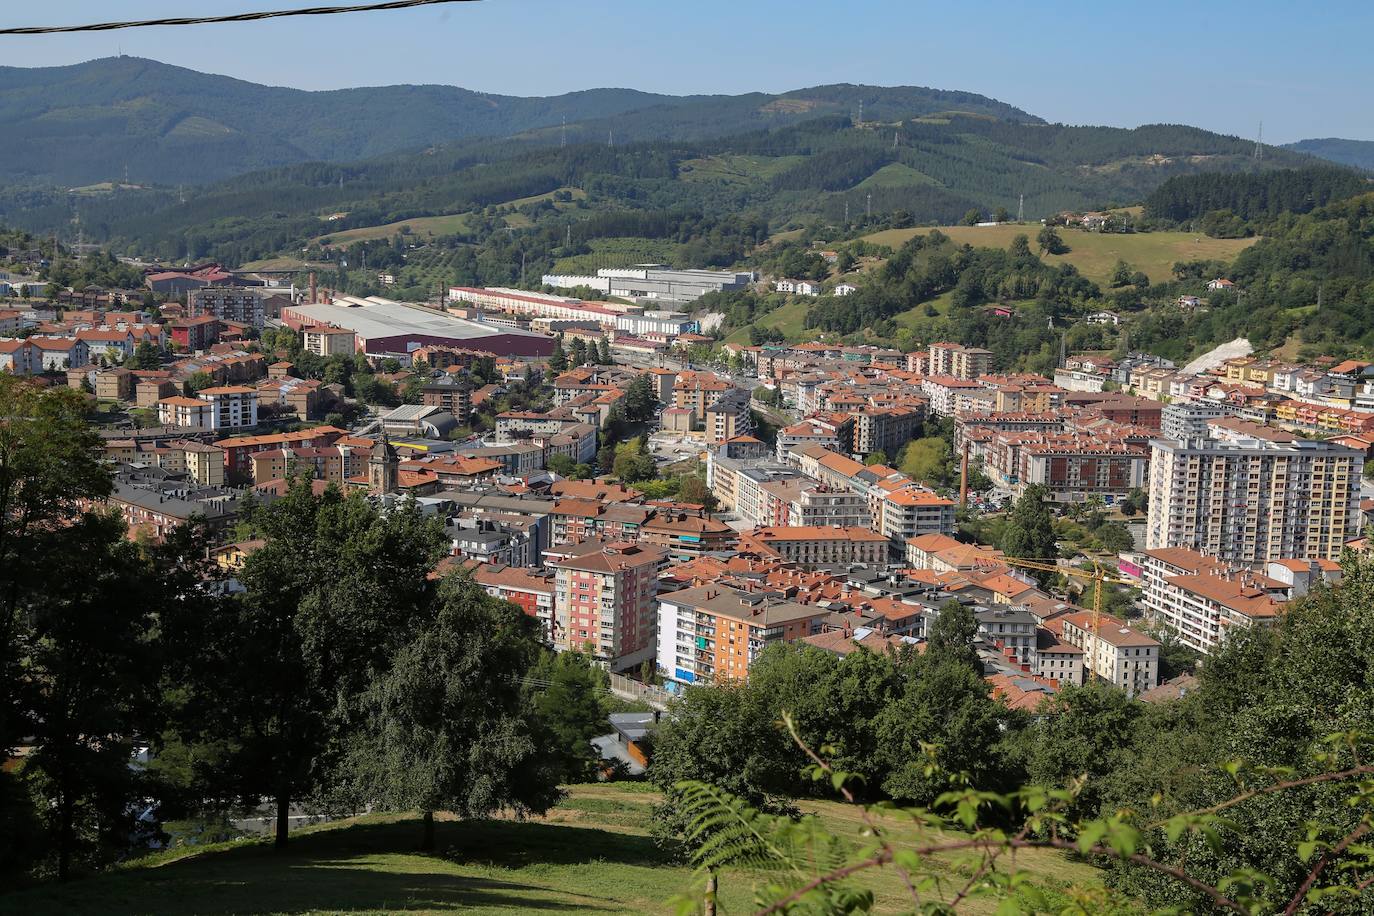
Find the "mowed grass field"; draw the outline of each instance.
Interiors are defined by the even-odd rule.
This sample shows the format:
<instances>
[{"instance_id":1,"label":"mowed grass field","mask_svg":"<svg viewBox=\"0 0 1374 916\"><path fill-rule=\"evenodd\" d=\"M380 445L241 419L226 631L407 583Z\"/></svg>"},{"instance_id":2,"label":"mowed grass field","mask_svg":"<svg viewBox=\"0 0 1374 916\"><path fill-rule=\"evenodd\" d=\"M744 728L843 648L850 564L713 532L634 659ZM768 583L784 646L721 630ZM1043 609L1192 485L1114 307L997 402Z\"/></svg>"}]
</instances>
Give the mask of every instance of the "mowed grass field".
<instances>
[{"instance_id":1,"label":"mowed grass field","mask_svg":"<svg viewBox=\"0 0 1374 916\"><path fill-rule=\"evenodd\" d=\"M588 914L670 913L672 897L695 887L692 869L669 858L649 836L650 813L657 796L636 783L573 786L566 800L546 817L520 822L507 820L464 822L441 820L436 826L436 853L418 854L419 820L414 818L373 816L300 830L284 853L275 852L267 841L253 840L167 854L104 875L0 895L0 913L143 914L324 913L533 913L567 911ZM1098 871L1054 852L1019 852L1016 863L1061 893L1102 894ZM720 904L723 913L750 912L757 874L728 870L720 877ZM875 870L865 884L875 889L879 912L896 912L912 908L898 874ZM827 802L803 802L802 809L819 813L840 835L857 837L861 826L858 810ZM971 872L970 859L950 862L945 896L952 896ZM930 830L892 821L892 834L897 841L931 840ZM993 906L976 900L967 912L990 913Z\"/></svg>"},{"instance_id":2,"label":"mowed grass field","mask_svg":"<svg viewBox=\"0 0 1374 916\"><path fill-rule=\"evenodd\" d=\"M344 246L357 242L391 238L408 228L412 235L426 238L463 232L468 228L468 212L428 217L419 217L376 226L360 227L333 233L323 233L314 240L320 242L328 239L329 245ZM500 205L518 207L552 198L556 191L505 202ZM519 214L507 215L507 221L518 228L529 225L528 219ZM575 188L561 189L570 192L574 200L585 197L585 192ZM557 203L561 210L566 204Z\"/></svg>"},{"instance_id":3,"label":"mowed grass field","mask_svg":"<svg viewBox=\"0 0 1374 916\"><path fill-rule=\"evenodd\" d=\"M780 330L792 342L804 335L805 329L804 323L807 312L817 301L809 298L796 298L751 322L756 327ZM749 344L749 325L735 330L725 338L725 342L745 344Z\"/></svg>"},{"instance_id":4,"label":"mowed grass field","mask_svg":"<svg viewBox=\"0 0 1374 916\"><path fill-rule=\"evenodd\" d=\"M1119 259L1125 260L1136 270L1143 270L1152 282L1163 282L1172 278L1174 262L1203 259L1229 260L1258 239L1214 239L1199 234L1179 232L1119 233L1098 233L1060 228L1060 236L1071 249L1066 255L1045 255L1045 262L1052 264L1066 262L1074 265L1086 277L1102 285L1108 281ZM1026 234L1035 250L1035 237L1041 228L1038 224L1009 225L983 227L955 226L938 228L957 242L980 247L1006 248L1017 235ZM931 232L929 228L886 230L863 237L867 241L896 248L916 235Z\"/></svg>"}]
</instances>

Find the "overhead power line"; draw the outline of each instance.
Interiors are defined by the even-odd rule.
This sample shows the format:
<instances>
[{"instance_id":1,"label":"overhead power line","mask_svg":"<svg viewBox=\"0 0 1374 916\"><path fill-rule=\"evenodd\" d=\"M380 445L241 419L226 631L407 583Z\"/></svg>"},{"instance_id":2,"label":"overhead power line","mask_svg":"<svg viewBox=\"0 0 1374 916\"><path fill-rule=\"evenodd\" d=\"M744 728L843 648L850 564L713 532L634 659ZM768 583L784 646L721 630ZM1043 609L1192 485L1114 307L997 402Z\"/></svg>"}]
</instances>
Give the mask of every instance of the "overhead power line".
<instances>
[{"instance_id":1,"label":"overhead power line","mask_svg":"<svg viewBox=\"0 0 1374 916\"><path fill-rule=\"evenodd\" d=\"M0 35L29 35L84 32L94 32L158 26L182 26L256 21L279 18L393 10L463 2L478 2L478 0L390 0L383 2L337 6L313 7L271 11L261 11L201 17L181 17L58 26L37 26L0 28Z\"/></svg>"}]
</instances>

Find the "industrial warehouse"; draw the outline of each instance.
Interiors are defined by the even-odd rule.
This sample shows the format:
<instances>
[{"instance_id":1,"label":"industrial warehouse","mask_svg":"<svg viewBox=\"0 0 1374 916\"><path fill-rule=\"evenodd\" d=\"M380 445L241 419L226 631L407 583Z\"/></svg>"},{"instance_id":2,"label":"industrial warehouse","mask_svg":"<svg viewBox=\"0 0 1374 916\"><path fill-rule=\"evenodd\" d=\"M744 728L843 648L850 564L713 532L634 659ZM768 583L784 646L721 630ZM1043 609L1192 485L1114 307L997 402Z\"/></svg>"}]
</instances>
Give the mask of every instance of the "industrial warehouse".
<instances>
[{"instance_id":1,"label":"industrial warehouse","mask_svg":"<svg viewBox=\"0 0 1374 916\"><path fill-rule=\"evenodd\" d=\"M553 339L545 335L506 326L498 326L456 317L436 310L377 297L336 296L331 302L295 305L282 308L282 322L296 330L324 327L353 331L355 348L370 356L390 356L403 357L422 346L435 345L478 349L499 355L535 357L546 356L552 352Z\"/></svg>"}]
</instances>

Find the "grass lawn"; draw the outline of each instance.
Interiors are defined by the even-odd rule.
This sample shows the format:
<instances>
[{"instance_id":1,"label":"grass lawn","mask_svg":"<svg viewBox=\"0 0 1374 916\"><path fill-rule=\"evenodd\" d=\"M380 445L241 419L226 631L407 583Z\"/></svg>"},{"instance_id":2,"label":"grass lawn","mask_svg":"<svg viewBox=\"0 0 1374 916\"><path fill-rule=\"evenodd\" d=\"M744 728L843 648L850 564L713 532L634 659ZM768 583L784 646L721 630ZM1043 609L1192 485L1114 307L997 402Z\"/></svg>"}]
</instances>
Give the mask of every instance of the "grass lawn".
<instances>
[{"instance_id":1,"label":"grass lawn","mask_svg":"<svg viewBox=\"0 0 1374 916\"><path fill-rule=\"evenodd\" d=\"M327 239L330 245L345 246L356 242L380 239L389 239L402 232L403 228L409 228L412 235L427 238L437 235L453 234L464 230L467 225L468 213L414 218L383 225L357 228L334 233L327 233L318 237L316 241Z\"/></svg>"},{"instance_id":2,"label":"grass lawn","mask_svg":"<svg viewBox=\"0 0 1374 916\"><path fill-rule=\"evenodd\" d=\"M726 154L681 161L678 167L680 180L691 182L716 182L733 185L744 184L759 180L769 179L792 165L802 161L804 157L796 156L769 157L761 156Z\"/></svg>"},{"instance_id":3,"label":"grass lawn","mask_svg":"<svg viewBox=\"0 0 1374 916\"><path fill-rule=\"evenodd\" d=\"M1173 264L1178 261L1205 259L1229 260L1258 239L1215 239L1193 233L1176 232L1124 233L1097 233L1068 229L1059 229L1061 237L1071 250L1067 255L1046 255L1044 259L1049 264L1065 262L1075 265L1084 276L1103 285L1108 281L1118 259L1125 259L1135 270L1142 270L1156 283L1171 280ZM958 242L984 247L1007 248L1016 235L1026 234L1035 250L1035 237L1041 228L1038 224L1010 225L983 227L956 226L940 227L940 231ZM929 228L887 230L866 236L864 240L896 248L915 235L929 233Z\"/></svg>"},{"instance_id":4,"label":"grass lawn","mask_svg":"<svg viewBox=\"0 0 1374 916\"><path fill-rule=\"evenodd\" d=\"M898 325L913 329L917 328L930 317L926 315L927 306L933 306L939 315L945 315L948 311L953 293L944 293L929 302L919 305L895 315L893 319Z\"/></svg>"},{"instance_id":5,"label":"grass lawn","mask_svg":"<svg viewBox=\"0 0 1374 916\"><path fill-rule=\"evenodd\" d=\"M804 323L807 312L815 303L815 299L805 298L797 298L756 319L753 324L761 328L775 329L781 331L791 342L806 336ZM749 326L744 326L735 330L725 338L726 342L745 344L749 344Z\"/></svg>"},{"instance_id":6,"label":"grass lawn","mask_svg":"<svg viewBox=\"0 0 1374 916\"><path fill-rule=\"evenodd\" d=\"M284 256L261 259L243 264L240 269L245 271L262 270L333 270L336 266L327 262L310 262L295 257Z\"/></svg>"},{"instance_id":7,"label":"grass lawn","mask_svg":"<svg viewBox=\"0 0 1374 916\"><path fill-rule=\"evenodd\" d=\"M372 816L298 831L287 851L278 854L265 840L222 844L196 851L167 853L105 875L0 895L0 913L64 912L78 914L492 912L668 913L670 898L692 886L692 870L668 859L647 834L651 807L658 796L635 784L573 786L567 799L545 818L527 821L439 822L436 832L438 853L424 856L415 850L420 831L418 819ZM1056 853L1025 850L1016 861L1054 888L1100 889L1097 871ZM748 912L757 875L727 871L720 880L722 913ZM898 875L880 870L869 875L882 913L910 908ZM804 802L802 808L819 813L842 835L857 835L860 825L857 810L827 802ZM915 840L918 827L893 821L894 838ZM968 871L967 861L950 863L950 885ZM968 912L991 913L991 905L976 903Z\"/></svg>"},{"instance_id":8,"label":"grass lawn","mask_svg":"<svg viewBox=\"0 0 1374 916\"><path fill-rule=\"evenodd\" d=\"M857 185L858 189L868 189L876 187L906 187L938 184L935 180L915 169L902 163L889 163L876 171Z\"/></svg>"},{"instance_id":9,"label":"grass lawn","mask_svg":"<svg viewBox=\"0 0 1374 916\"><path fill-rule=\"evenodd\" d=\"M408 227L413 236L427 238L467 231L469 212L428 217L419 217L376 226L358 228L320 235L316 240L328 239L331 245L348 245L356 242L378 239L390 239ZM504 202L501 206L521 206L551 199L557 191ZM518 228L528 226L530 221L521 214L509 214L506 218L509 223ZM574 200L585 197L585 191L574 188L561 189L570 192ZM560 210L567 207L567 203L555 203Z\"/></svg>"}]
</instances>

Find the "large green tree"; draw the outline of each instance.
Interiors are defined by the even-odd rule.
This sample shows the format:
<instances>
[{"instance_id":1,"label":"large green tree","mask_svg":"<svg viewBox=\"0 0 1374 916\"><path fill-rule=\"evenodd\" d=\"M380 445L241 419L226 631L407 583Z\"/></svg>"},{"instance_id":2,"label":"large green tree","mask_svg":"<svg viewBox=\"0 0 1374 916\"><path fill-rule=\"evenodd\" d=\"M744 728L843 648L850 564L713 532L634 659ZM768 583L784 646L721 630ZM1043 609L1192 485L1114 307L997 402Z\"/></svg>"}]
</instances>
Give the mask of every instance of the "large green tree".
<instances>
[{"instance_id":1,"label":"large green tree","mask_svg":"<svg viewBox=\"0 0 1374 916\"><path fill-rule=\"evenodd\" d=\"M315 496L307 479L296 478L283 498L255 512L253 524L266 543L250 556L239 576L247 591L228 603L199 640L193 665L185 672L201 716L186 725L183 743L213 747L208 778L219 794L250 802L271 797L276 811L276 843L286 845L291 804L317 791L340 754L355 723L357 700L390 666L399 639L432 599L434 586L428 574L444 551L443 533L412 506L403 505L381 514L358 494L345 498L335 487Z\"/></svg>"},{"instance_id":2,"label":"large green tree","mask_svg":"<svg viewBox=\"0 0 1374 916\"><path fill-rule=\"evenodd\" d=\"M100 439L85 423L86 404L82 393L67 389L42 389L8 373L0 373L0 754L10 751L18 737L15 688L19 685L20 642L34 609L44 601L53 579L48 557L57 555L66 538L65 525L93 501L107 495L113 486L108 468L100 461Z\"/></svg>"},{"instance_id":3,"label":"large green tree","mask_svg":"<svg viewBox=\"0 0 1374 916\"><path fill-rule=\"evenodd\" d=\"M358 798L377 802L394 810L421 810L424 825L423 848L434 848L434 812L449 811L466 818L486 817L500 810L542 814L558 800L559 754L550 753L550 734L529 708L522 684L542 652L535 622L511 604L491 597L468 576L457 572L446 578L432 600L422 605L403 627L410 632L360 696L361 727L350 735L345 762Z\"/></svg>"},{"instance_id":4,"label":"large green tree","mask_svg":"<svg viewBox=\"0 0 1374 916\"><path fill-rule=\"evenodd\" d=\"M1003 531L1000 547L1008 557L1052 562L1058 555L1053 518L1045 501L1045 489L1038 485L1028 486L1014 505ZM1043 584L1053 578L1053 573L1038 573Z\"/></svg>"},{"instance_id":5,"label":"large green tree","mask_svg":"<svg viewBox=\"0 0 1374 916\"><path fill-rule=\"evenodd\" d=\"M530 672L530 703L538 717L550 731L555 742L551 752L557 759L563 782L583 782L594 778L600 758L589 741L608 731L609 695L605 673L592 665L588 655L575 651L555 653L545 651Z\"/></svg>"},{"instance_id":6,"label":"large green tree","mask_svg":"<svg viewBox=\"0 0 1374 916\"><path fill-rule=\"evenodd\" d=\"M942 662L947 661L960 664L981 675L983 670L975 645L978 635L978 624L971 609L957 600L951 599L942 604L937 615L930 623L930 629L927 635L926 657Z\"/></svg>"},{"instance_id":7,"label":"large green tree","mask_svg":"<svg viewBox=\"0 0 1374 916\"><path fill-rule=\"evenodd\" d=\"M95 863L123 851L131 835L136 776L131 767L135 738L151 720L156 697L157 669L153 643L153 570L135 545L124 537L124 524L118 517L88 514L63 528L63 536L42 557L48 580L43 599L28 604L26 625L18 641L23 657L22 676L17 679L22 720L34 746L22 767L21 777L43 801L59 879L67 879L78 854Z\"/></svg>"}]
</instances>

